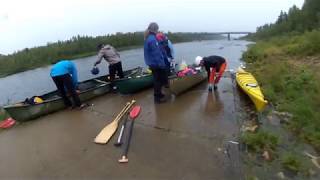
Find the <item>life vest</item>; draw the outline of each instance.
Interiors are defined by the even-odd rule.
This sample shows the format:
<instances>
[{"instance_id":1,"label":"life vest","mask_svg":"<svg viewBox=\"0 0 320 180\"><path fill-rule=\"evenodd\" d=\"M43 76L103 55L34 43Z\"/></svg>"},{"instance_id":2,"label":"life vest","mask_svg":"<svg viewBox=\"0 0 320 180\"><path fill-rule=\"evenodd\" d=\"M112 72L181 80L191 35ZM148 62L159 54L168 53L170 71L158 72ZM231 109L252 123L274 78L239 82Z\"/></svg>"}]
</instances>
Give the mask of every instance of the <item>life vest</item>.
<instances>
[{"instance_id":1,"label":"life vest","mask_svg":"<svg viewBox=\"0 0 320 180\"><path fill-rule=\"evenodd\" d=\"M186 68L183 70L179 72L178 72L177 76L180 77L182 77L196 74L196 71L191 68L187 68L189 67Z\"/></svg>"},{"instance_id":2,"label":"life vest","mask_svg":"<svg viewBox=\"0 0 320 180\"><path fill-rule=\"evenodd\" d=\"M32 105L39 104L44 102L43 99L37 96L32 96L34 97L28 98L25 99L25 103L28 104Z\"/></svg>"}]
</instances>

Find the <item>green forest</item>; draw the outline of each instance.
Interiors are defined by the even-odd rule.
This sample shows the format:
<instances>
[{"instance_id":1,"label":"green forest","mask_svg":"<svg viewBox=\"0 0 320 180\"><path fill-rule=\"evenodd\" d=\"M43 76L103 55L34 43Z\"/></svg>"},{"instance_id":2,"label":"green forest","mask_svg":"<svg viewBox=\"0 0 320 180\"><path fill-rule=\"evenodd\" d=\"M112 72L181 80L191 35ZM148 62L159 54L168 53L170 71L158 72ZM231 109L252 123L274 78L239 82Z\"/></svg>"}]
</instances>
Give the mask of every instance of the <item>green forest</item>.
<instances>
[{"instance_id":1,"label":"green forest","mask_svg":"<svg viewBox=\"0 0 320 180\"><path fill-rule=\"evenodd\" d=\"M302 142L310 144L318 151L320 151L320 114L319 110L320 104L320 75L319 71L320 65L320 0L305 0L301 9L296 6L292 6L288 11L282 11L275 22L258 27L256 33L248 35L247 39L257 42L250 46L247 52L243 54L243 59L247 65L248 71L252 72L258 81L262 88L263 92L275 110L288 113L293 116L283 127L294 135ZM301 160L301 152L296 153L295 147L292 147L289 157L290 161L284 161L283 165L297 173L308 174L303 166L305 162ZM249 144L254 139L258 139L259 132L257 135L253 134L245 135L245 139ZM288 156L288 150L286 150L287 155L278 155L280 159ZM276 134L275 137L282 138L282 134ZM263 144L264 139L260 138L258 142ZM270 134L275 133L270 130Z\"/></svg>"},{"instance_id":2,"label":"green forest","mask_svg":"<svg viewBox=\"0 0 320 180\"><path fill-rule=\"evenodd\" d=\"M256 33L249 35L249 38L253 40L265 40L271 38L275 36L282 36L280 35L289 36L293 36L301 34L312 31L318 31L320 26L320 2L317 0L305 0L302 8L300 9L295 5L291 7L288 11L281 11L276 22L272 23L266 24L257 28Z\"/></svg>"},{"instance_id":3,"label":"green forest","mask_svg":"<svg viewBox=\"0 0 320 180\"><path fill-rule=\"evenodd\" d=\"M295 175L295 179L305 179L313 175L312 168L316 166L303 154L308 144L314 147L313 154L320 151L320 114L319 110L320 104L320 10L320 0L305 0L301 9L294 5L287 11L281 11L274 23L266 24L257 28L256 32L245 37L254 42L243 55L243 60L246 62L247 68L256 78L259 83L266 98L269 102L272 110L268 112L264 112L265 119L268 119L272 113L277 112L290 115L290 118L286 117L279 117L285 120L281 124L281 128L270 127L266 121L260 126L258 131L254 133L246 132L242 134L242 141L257 153L262 154L266 148L273 158L268 167L271 173L271 166L277 171L288 171ZM248 179L255 179L257 175L256 171L252 169ZM296 137L288 140L292 136Z\"/></svg>"},{"instance_id":4,"label":"green forest","mask_svg":"<svg viewBox=\"0 0 320 180\"><path fill-rule=\"evenodd\" d=\"M0 54L0 78L8 75L43 66L54 63L61 59L74 59L94 55L97 53L96 49L97 45L101 43L110 44L120 50L128 48L137 47L143 47L143 32L134 32L132 33L118 33L110 35L100 36L95 37L85 36L79 36L73 37L69 40L65 41L60 41L53 43L49 43L45 46L36 47L32 48L26 48L6 56ZM201 40L220 39L224 37L211 33L176 33L168 32L167 35L173 43L184 42L197 40Z\"/></svg>"}]
</instances>

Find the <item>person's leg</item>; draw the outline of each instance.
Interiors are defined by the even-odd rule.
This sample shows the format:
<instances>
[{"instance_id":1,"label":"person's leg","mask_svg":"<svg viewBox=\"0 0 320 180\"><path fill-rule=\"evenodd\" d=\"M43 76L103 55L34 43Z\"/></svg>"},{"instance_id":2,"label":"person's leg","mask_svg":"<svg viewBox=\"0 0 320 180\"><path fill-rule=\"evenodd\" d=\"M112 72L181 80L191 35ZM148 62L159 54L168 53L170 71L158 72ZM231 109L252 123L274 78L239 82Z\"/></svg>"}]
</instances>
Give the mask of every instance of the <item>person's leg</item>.
<instances>
[{"instance_id":1,"label":"person's leg","mask_svg":"<svg viewBox=\"0 0 320 180\"><path fill-rule=\"evenodd\" d=\"M158 68L151 68L153 77L154 89L154 98L155 102L160 102L160 101L163 96L162 92L161 91L162 84L161 75L161 70Z\"/></svg>"},{"instance_id":2,"label":"person's leg","mask_svg":"<svg viewBox=\"0 0 320 180\"><path fill-rule=\"evenodd\" d=\"M67 74L63 76L63 81L64 85L67 89L69 93L70 93L74 103L75 103L75 106L79 107L81 106L81 102L79 97L74 86L72 81L72 77L68 74Z\"/></svg>"},{"instance_id":3,"label":"person's leg","mask_svg":"<svg viewBox=\"0 0 320 180\"><path fill-rule=\"evenodd\" d=\"M109 74L111 83L115 78L116 71L116 67L115 64L110 64L108 68L109 68Z\"/></svg>"},{"instance_id":4,"label":"person's leg","mask_svg":"<svg viewBox=\"0 0 320 180\"><path fill-rule=\"evenodd\" d=\"M70 107L72 106L72 104L70 100L68 98L66 94L65 88L61 76L56 76L58 77L52 77L53 80L57 88L59 93L62 98L65 105L65 106Z\"/></svg>"},{"instance_id":5,"label":"person's leg","mask_svg":"<svg viewBox=\"0 0 320 180\"><path fill-rule=\"evenodd\" d=\"M122 63L120 62L119 61L116 65L116 68L117 74L119 77L120 78L124 78L124 75L122 67Z\"/></svg>"},{"instance_id":6,"label":"person's leg","mask_svg":"<svg viewBox=\"0 0 320 180\"><path fill-rule=\"evenodd\" d=\"M165 97L165 96L162 91L162 87L164 87L168 88L169 86L169 82L168 78L167 69L159 69L159 77L161 84L160 90L161 98Z\"/></svg>"},{"instance_id":7,"label":"person's leg","mask_svg":"<svg viewBox=\"0 0 320 180\"><path fill-rule=\"evenodd\" d=\"M218 84L225 70L227 65L226 62L222 64L219 71L217 76L214 82L215 85Z\"/></svg>"},{"instance_id":8,"label":"person's leg","mask_svg":"<svg viewBox=\"0 0 320 180\"><path fill-rule=\"evenodd\" d=\"M113 91L114 86L114 82L116 71L116 65L114 64L110 64L109 66L109 70L110 82L110 86Z\"/></svg>"},{"instance_id":9,"label":"person's leg","mask_svg":"<svg viewBox=\"0 0 320 180\"><path fill-rule=\"evenodd\" d=\"M167 88L169 88L169 82L168 77L170 74L170 66L166 68L167 69L162 70L161 76L162 78L163 86Z\"/></svg>"},{"instance_id":10,"label":"person's leg","mask_svg":"<svg viewBox=\"0 0 320 180\"><path fill-rule=\"evenodd\" d=\"M212 91L212 87L214 82L215 76L216 71L215 68L210 68L211 70L209 80L209 86L208 90L211 91Z\"/></svg>"}]
</instances>

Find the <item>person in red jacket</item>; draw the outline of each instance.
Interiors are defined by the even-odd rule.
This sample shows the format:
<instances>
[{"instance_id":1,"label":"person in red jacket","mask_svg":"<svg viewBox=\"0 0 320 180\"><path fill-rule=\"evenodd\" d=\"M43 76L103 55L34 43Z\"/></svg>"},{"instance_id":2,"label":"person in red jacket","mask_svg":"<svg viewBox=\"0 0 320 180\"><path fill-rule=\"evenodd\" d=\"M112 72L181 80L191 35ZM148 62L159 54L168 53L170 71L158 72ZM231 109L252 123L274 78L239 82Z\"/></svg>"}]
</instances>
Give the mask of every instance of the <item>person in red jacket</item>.
<instances>
[{"instance_id":1,"label":"person in red jacket","mask_svg":"<svg viewBox=\"0 0 320 180\"><path fill-rule=\"evenodd\" d=\"M208 75L209 89L207 90L212 91L212 85L214 88L214 90L217 90L217 85L219 82L227 66L226 59L220 56L216 56L214 55L212 56L204 57L198 56L196 57L195 62L196 65L205 67L206 70Z\"/></svg>"}]
</instances>

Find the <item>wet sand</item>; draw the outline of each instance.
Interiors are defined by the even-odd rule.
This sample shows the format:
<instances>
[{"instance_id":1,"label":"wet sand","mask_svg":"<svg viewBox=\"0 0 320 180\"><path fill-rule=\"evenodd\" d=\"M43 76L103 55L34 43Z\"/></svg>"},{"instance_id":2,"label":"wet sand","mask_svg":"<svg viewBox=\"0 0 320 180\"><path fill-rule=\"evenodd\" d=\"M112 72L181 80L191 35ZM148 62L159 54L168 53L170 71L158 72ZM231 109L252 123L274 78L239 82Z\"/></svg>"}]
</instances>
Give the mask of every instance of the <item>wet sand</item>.
<instances>
[{"instance_id":1,"label":"wet sand","mask_svg":"<svg viewBox=\"0 0 320 180\"><path fill-rule=\"evenodd\" d=\"M25 123L18 125L11 129L0 132L0 179L83 179L211 179L243 179L241 163L239 156L238 146L229 142L238 140L239 130L235 105L235 90L230 78L223 78L217 92L208 93L206 83L201 84L193 89L162 104L153 104L153 90L149 89L133 95L124 96L116 94L110 94L94 99L88 103L93 105L81 111L73 110L65 110ZM92 142L94 138L104 126L111 122L123 107L126 102L136 98L138 105L142 106L142 112L136 120L129 152L129 164L119 164L117 160L120 156L122 150L113 146L118 134L115 135L107 145L99 145Z\"/></svg>"}]
</instances>

